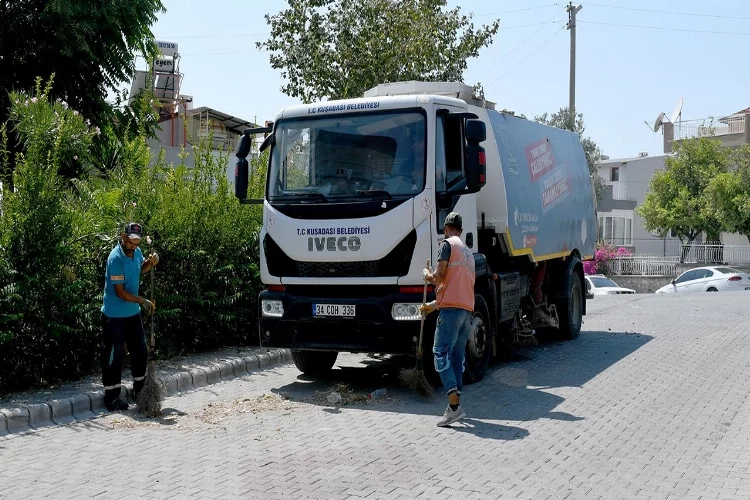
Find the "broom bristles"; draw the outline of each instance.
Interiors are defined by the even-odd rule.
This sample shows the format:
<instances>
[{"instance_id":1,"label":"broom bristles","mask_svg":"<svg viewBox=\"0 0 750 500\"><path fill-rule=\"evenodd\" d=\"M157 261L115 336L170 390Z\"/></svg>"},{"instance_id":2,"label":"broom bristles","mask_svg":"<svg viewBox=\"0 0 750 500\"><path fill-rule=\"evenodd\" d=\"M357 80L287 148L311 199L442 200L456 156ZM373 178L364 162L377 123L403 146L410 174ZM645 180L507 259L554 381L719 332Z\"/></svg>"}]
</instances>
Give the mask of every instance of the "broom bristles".
<instances>
[{"instance_id":1,"label":"broom bristles","mask_svg":"<svg viewBox=\"0 0 750 500\"><path fill-rule=\"evenodd\" d=\"M399 379L405 386L423 396L430 396L433 392L433 388L427 379L422 369L416 368L410 369L402 369L399 374Z\"/></svg>"},{"instance_id":2,"label":"broom bristles","mask_svg":"<svg viewBox=\"0 0 750 500\"><path fill-rule=\"evenodd\" d=\"M163 388L156 378L154 362L150 362L148 368L147 374L144 385L138 396L137 400L138 412L149 417L156 417L161 416L161 402L164 397L164 393Z\"/></svg>"}]
</instances>

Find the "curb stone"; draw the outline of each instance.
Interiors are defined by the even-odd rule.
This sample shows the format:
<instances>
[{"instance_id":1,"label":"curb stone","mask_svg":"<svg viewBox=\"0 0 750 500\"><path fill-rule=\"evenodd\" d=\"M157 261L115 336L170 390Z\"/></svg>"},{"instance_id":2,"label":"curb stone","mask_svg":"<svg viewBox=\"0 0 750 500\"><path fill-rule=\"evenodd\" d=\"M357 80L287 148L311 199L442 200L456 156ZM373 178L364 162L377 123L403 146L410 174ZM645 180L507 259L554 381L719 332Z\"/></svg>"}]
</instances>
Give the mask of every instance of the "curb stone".
<instances>
[{"instance_id":1,"label":"curb stone","mask_svg":"<svg viewBox=\"0 0 750 500\"><path fill-rule=\"evenodd\" d=\"M84 395L77 395L72 397L71 401L73 412L74 417L78 420L84 420L92 417L95 415L91 408L91 400L88 395L82 394Z\"/></svg>"},{"instance_id":2,"label":"curb stone","mask_svg":"<svg viewBox=\"0 0 750 500\"><path fill-rule=\"evenodd\" d=\"M235 377L240 377L244 376L248 374L247 363L246 358L239 358L231 361Z\"/></svg>"},{"instance_id":3,"label":"curb stone","mask_svg":"<svg viewBox=\"0 0 750 500\"><path fill-rule=\"evenodd\" d=\"M185 371L175 373L175 377L177 380L177 392L183 392L193 389L193 381L191 373L186 371Z\"/></svg>"},{"instance_id":4,"label":"curb stone","mask_svg":"<svg viewBox=\"0 0 750 500\"><path fill-rule=\"evenodd\" d=\"M50 406L45 403L37 403L26 406L29 414L29 423L30 427L35 428L48 424L51 420L52 415Z\"/></svg>"},{"instance_id":5,"label":"curb stone","mask_svg":"<svg viewBox=\"0 0 750 500\"><path fill-rule=\"evenodd\" d=\"M201 388L209 385L208 380L207 374L205 370L201 368L194 368L189 370L192 377L192 382L195 389Z\"/></svg>"},{"instance_id":6,"label":"curb stone","mask_svg":"<svg viewBox=\"0 0 750 500\"><path fill-rule=\"evenodd\" d=\"M218 383L222 381L221 374L221 367L217 364L211 364L206 368L204 369L207 379L207 384L212 385Z\"/></svg>"},{"instance_id":7,"label":"curb stone","mask_svg":"<svg viewBox=\"0 0 750 500\"><path fill-rule=\"evenodd\" d=\"M256 354L247 358L246 359L247 373L251 374L261 369L258 357Z\"/></svg>"},{"instance_id":8,"label":"curb stone","mask_svg":"<svg viewBox=\"0 0 750 500\"><path fill-rule=\"evenodd\" d=\"M51 422L58 425L74 422L76 419L73 413L73 398L68 398L69 399L52 400L46 403L50 407L51 415Z\"/></svg>"},{"instance_id":9,"label":"curb stone","mask_svg":"<svg viewBox=\"0 0 750 500\"><path fill-rule=\"evenodd\" d=\"M233 364L230 362L219 362L218 365L221 379L225 381L236 378Z\"/></svg>"},{"instance_id":10,"label":"curb stone","mask_svg":"<svg viewBox=\"0 0 750 500\"><path fill-rule=\"evenodd\" d=\"M27 408L12 408L14 409L0 410L0 411L4 413L7 420L7 428L9 433L15 433L24 432L30 430L29 419L29 412Z\"/></svg>"},{"instance_id":11,"label":"curb stone","mask_svg":"<svg viewBox=\"0 0 750 500\"><path fill-rule=\"evenodd\" d=\"M98 390L67 398L32 404L17 408L0 409L0 437L32 430L47 426L62 425L85 420L107 413L104 403L104 390ZM171 396L237 378L292 361L291 352L287 349L277 349L243 357L171 373L165 373L157 377L166 390L167 395ZM134 404L132 386L123 384L122 398Z\"/></svg>"},{"instance_id":12,"label":"curb stone","mask_svg":"<svg viewBox=\"0 0 750 500\"><path fill-rule=\"evenodd\" d=\"M4 412L0 411L0 437L4 436L8 434L9 435L7 418Z\"/></svg>"}]
</instances>

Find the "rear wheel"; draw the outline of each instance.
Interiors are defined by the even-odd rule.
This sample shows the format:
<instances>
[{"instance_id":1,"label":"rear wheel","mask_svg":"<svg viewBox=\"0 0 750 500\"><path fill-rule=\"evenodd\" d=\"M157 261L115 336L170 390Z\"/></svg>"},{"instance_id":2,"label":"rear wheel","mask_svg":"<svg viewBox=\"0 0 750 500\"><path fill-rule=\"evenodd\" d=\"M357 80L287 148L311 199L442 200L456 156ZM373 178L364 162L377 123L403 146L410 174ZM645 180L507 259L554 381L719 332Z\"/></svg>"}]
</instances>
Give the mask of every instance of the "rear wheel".
<instances>
[{"instance_id":1,"label":"rear wheel","mask_svg":"<svg viewBox=\"0 0 750 500\"><path fill-rule=\"evenodd\" d=\"M583 289L580 276L574 269L570 279L570 284L569 297L558 302L557 305L557 310L559 321L559 328L558 335L561 340L572 340L579 336L582 324L583 306Z\"/></svg>"},{"instance_id":2,"label":"rear wheel","mask_svg":"<svg viewBox=\"0 0 750 500\"><path fill-rule=\"evenodd\" d=\"M335 351L321 351L299 350L292 350L292 356L295 366L302 372L308 375L317 375L326 373L333 367L339 353Z\"/></svg>"},{"instance_id":3,"label":"rear wheel","mask_svg":"<svg viewBox=\"0 0 750 500\"><path fill-rule=\"evenodd\" d=\"M466 346L464 380L468 383L472 383L480 381L485 375L487 371L492 350L492 334L489 321L489 314L486 302L482 296L476 294L474 311L471 321L471 330Z\"/></svg>"}]
</instances>

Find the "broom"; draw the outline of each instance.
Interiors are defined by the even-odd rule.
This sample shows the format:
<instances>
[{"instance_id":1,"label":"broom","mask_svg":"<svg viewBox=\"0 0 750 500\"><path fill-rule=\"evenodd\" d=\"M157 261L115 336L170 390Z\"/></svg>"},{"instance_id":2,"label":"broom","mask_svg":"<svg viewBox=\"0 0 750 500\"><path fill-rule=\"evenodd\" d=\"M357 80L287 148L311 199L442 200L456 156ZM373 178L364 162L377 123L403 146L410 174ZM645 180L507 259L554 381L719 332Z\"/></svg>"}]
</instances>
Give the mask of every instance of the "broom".
<instances>
[{"instance_id":1,"label":"broom","mask_svg":"<svg viewBox=\"0 0 750 500\"><path fill-rule=\"evenodd\" d=\"M422 362L423 354L423 346L422 346L424 327L425 316L420 313L420 332L418 345L416 355L416 367L412 369L401 369L399 376L400 381L409 388L424 396L430 396L434 390L424 374ZM423 298L422 305L426 305L427 285L427 281L425 277L423 292ZM426 266L429 270L430 266L430 261L428 258Z\"/></svg>"},{"instance_id":2,"label":"broom","mask_svg":"<svg viewBox=\"0 0 750 500\"><path fill-rule=\"evenodd\" d=\"M161 416L161 402L164 397L163 389L161 385L157 380L155 374L155 365L154 354L155 346L154 323L154 313L152 312L150 320L150 346L148 355L149 359L148 367L144 385L137 398L137 404L139 413L151 417L156 417ZM150 270L151 284L151 302L154 303L154 270L152 265Z\"/></svg>"}]
</instances>

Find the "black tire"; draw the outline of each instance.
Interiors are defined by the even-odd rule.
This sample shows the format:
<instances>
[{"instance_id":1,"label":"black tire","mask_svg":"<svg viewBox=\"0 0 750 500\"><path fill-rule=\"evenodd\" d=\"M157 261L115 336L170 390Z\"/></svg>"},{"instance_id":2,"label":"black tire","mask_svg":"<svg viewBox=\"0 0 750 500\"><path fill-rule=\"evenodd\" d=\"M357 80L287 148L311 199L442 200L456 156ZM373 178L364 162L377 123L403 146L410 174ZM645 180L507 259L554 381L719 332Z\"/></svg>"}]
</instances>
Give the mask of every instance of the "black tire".
<instances>
[{"instance_id":1,"label":"black tire","mask_svg":"<svg viewBox=\"0 0 750 500\"><path fill-rule=\"evenodd\" d=\"M468 384L477 382L483 379L487 371L490 358L492 354L492 332L489 320L489 312L485 299L479 295L475 295L475 301L474 312L472 315L472 330L466 345L465 362L464 381Z\"/></svg>"},{"instance_id":2,"label":"black tire","mask_svg":"<svg viewBox=\"0 0 750 500\"><path fill-rule=\"evenodd\" d=\"M294 363L298 370L308 375L317 375L324 374L329 371L334 365L338 355L338 351L322 351L300 350L291 350Z\"/></svg>"},{"instance_id":3,"label":"black tire","mask_svg":"<svg viewBox=\"0 0 750 500\"><path fill-rule=\"evenodd\" d=\"M577 271L573 270L570 281L570 295L568 299L564 299L557 303L557 310L559 321L558 337L562 340L569 340L576 339L580 333L582 324L583 306L583 289L580 276Z\"/></svg>"},{"instance_id":4,"label":"black tire","mask_svg":"<svg viewBox=\"0 0 750 500\"><path fill-rule=\"evenodd\" d=\"M716 288L712 287L708 289L707 292L718 292L718 290Z\"/></svg>"}]
</instances>

